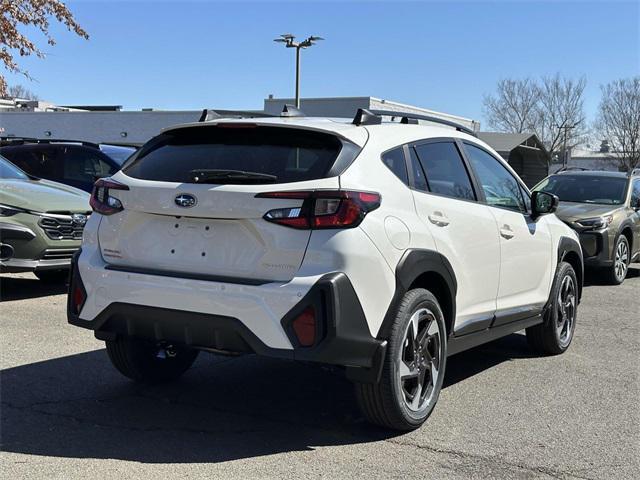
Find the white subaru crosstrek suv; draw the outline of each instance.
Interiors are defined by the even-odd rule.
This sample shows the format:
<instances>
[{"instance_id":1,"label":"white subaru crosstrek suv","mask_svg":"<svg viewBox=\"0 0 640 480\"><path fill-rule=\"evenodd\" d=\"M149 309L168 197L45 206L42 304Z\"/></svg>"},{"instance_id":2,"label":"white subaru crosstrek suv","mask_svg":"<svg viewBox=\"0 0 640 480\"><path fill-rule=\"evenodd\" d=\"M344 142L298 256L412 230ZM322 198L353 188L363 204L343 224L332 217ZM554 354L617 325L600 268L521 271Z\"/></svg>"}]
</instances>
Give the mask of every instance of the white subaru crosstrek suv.
<instances>
[{"instance_id":1,"label":"white subaru crosstrek suv","mask_svg":"<svg viewBox=\"0 0 640 480\"><path fill-rule=\"evenodd\" d=\"M345 366L367 420L402 431L419 427L434 409L442 385L448 356L525 328L529 344L540 353L557 354L567 350L573 336L583 277L582 253L575 232L553 215L558 198L546 192L530 192L507 163L466 128L434 118L394 112L359 110L353 121L299 116L290 109L287 116L271 118L220 119L170 127L148 142L112 177L96 181L91 200L94 213L85 227L82 249L74 258L68 303L69 323L94 330L97 338L105 341L110 360L121 373L135 381L156 382L176 379L191 366L200 351L228 354L247 353Z\"/></svg>"}]
</instances>

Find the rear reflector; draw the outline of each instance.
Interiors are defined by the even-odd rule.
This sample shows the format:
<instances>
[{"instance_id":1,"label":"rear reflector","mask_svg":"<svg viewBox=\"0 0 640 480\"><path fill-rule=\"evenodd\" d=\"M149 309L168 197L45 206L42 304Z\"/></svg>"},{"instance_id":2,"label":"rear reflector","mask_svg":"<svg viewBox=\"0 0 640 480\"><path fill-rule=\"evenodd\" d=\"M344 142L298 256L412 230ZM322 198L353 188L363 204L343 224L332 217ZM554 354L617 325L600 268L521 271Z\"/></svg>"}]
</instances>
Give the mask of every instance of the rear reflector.
<instances>
[{"instance_id":1,"label":"rear reflector","mask_svg":"<svg viewBox=\"0 0 640 480\"><path fill-rule=\"evenodd\" d=\"M72 307L73 311L77 316L81 310L86 299L86 295L80 283L76 283L73 290L72 299Z\"/></svg>"},{"instance_id":2,"label":"rear reflector","mask_svg":"<svg viewBox=\"0 0 640 480\"><path fill-rule=\"evenodd\" d=\"M334 190L318 190L316 191L297 191L260 193L255 196L259 198L265 198L303 200L302 206L283 208L268 211L263 218L268 221L297 229L313 229L352 228L358 226L362 221L367 213L378 208L381 202L380 194L372 192Z\"/></svg>"},{"instance_id":3,"label":"rear reflector","mask_svg":"<svg viewBox=\"0 0 640 480\"><path fill-rule=\"evenodd\" d=\"M316 324L315 311L313 307L309 306L297 317L292 322L292 327L300 345L305 347L314 345L316 338Z\"/></svg>"}]
</instances>

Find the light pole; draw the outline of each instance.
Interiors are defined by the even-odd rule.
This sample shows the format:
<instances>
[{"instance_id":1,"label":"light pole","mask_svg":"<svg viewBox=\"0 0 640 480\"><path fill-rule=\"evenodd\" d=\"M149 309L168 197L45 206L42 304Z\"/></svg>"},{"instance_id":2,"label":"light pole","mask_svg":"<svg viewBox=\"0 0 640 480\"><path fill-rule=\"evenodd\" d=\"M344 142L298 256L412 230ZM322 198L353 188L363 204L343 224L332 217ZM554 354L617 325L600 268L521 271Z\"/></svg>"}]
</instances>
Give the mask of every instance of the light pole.
<instances>
[{"instance_id":1,"label":"light pole","mask_svg":"<svg viewBox=\"0 0 640 480\"><path fill-rule=\"evenodd\" d=\"M315 36L311 36L300 42L295 42L295 36L291 34L283 34L278 38L274 39L275 42L284 43L287 48L296 48L296 73L295 96L295 104L296 108L300 108L300 97L299 93L300 89L300 50L313 46L318 40L325 40L321 37Z\"/></svg>"},{"instance_id":2,"label":"light pole","mask_svg":"<svg viewBox=\"0 0 640 480\"><path fill-rule=\"evenodd\" d=\"M577 127L578 123L573 124L575 125L567 125L567 120L564 120L561 125L556 125L559 130L563 130L563 146L562 150L563 154L563 167L567 167L568 160L567 155L567 131Z\"/></svg>"}]
</instances>

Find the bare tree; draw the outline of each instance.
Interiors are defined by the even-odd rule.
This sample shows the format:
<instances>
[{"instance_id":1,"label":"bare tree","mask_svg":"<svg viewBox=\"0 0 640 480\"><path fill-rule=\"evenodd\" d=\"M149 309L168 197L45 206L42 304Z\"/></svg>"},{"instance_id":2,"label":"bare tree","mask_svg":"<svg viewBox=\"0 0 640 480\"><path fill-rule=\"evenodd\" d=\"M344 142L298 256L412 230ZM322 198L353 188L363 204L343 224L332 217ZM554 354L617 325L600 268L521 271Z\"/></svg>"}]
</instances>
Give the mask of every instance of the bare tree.
<instances>
[{"instance_id":1,"label":"bare tree","mask_svg":"<svg viewBox=\"0 0 640 480\"><path fill-rule=\"evenodd\" d=\"M617 80L601 87L602 97L598 110L598 116L596 122L596 130L601 133L603 139L608 140L612 148L612 154L618 158L621 168L627 171L640 167L640 76Z\"/></svg>"},{"instance_id":2,"label":"bare tree","mask_svg":"<svg viewBox=\"0 0 640 480\"><path fill-rule=\"evenodd\" d=\"M21 27L31 30L38 30L44 35L47 44L53 46L56 42L49 32L51 18L65 25L67 29L84 38L88 38L87 34L79 25L63 2L56 0L0 0L0 61L9 72L23 74L26 78L31 78L28 73L20 68L16 61L15 56L24 57L34 55L41 58L45 58L45 53L32 41L24 34L20 32ZM0 96L7 96L7 84L5 78L0 74Z\"/></svg>"},{"instance_id":3,"label":"bare tree","mask_svg":"<svg viewBox=\"0 0 640 480\"><path fill-rule=\"evenodd\" d=\"M484 112L490 126L498 130L514 133L521 133L534 131L537 118L538 92L538 86L530 79L503 79L498 82L495 95L484 95Z\"/></svg>"},{"instance_id":4,"label":"bare tree","mask_svg":"<svg viewBox=\"0 0 640 480\"><path fill-rule=\"evenodd\" d=\"M552 77L545 77L538 81L529 78L521 79L504 79L499 81L494 95L484 96L484 110L489 126L499 131L514 133L534 132L545 146L550 154L551 159L557 156L559 151L573 147L583 138L586 132L586 122L583 105L583 95L587 80L583 77L577 80L563 78L558 74Z\"/></svg>"},{"instance_id":5,"label":"bare tree","mask_svg":"<svg viewBox=\"0 0 640 480\"><path fill-rule=\"evenodd\" d=\"M28 89L21 85L12 85L7 88L7 94L9 97L30 100L39 100L39 97L34 93Z\"/></svg>"},{"instance_id":6,"label":"bare tree","mask_svg":"<svg viewBox=\"0 0 640 480\"><path fill-rule=\"evenodd\" d=\"M543 77L539 88L538 117L536 124L536 132L538 136L545 145L550 154L552 159L561 151L563 152L581 143L587 133L587 125L584 110L584 92L586 85L586 80L584 76L577 80L567 79L557 74L552 77Z\"/></svg>"}]
</instances>

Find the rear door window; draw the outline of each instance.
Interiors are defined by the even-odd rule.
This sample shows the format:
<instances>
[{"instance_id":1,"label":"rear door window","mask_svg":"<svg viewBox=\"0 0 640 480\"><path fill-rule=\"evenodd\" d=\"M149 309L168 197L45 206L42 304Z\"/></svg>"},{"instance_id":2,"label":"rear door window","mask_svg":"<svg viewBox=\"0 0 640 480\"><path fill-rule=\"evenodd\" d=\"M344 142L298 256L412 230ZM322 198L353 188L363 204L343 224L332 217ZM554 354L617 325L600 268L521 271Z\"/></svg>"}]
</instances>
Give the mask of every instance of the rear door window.
<instances>
[{"instance_id":1,"label":"rear door window","mask_svg":"<svg viewBox=\"0 0 640 480\"><path fill-rule=\"evenodd\" d=\"M343 148L343 143L334 135L322 132L290 128L261 126L240 123L179 129L162 134L143 147L139 154L124 166L123 172L129 176L148 180L190 183L195 183L194 172L200 171L219 172L230 171L269 176L268 183L289 183L324 178L330 171ZM231 183L222 179L209 179L206 183ZM232 183L243 183L236 179Z\"/></svg>"},{"instance_id":2,"label":"rear door window","mask_svg":"<svg viewBox=\"0 0 640 480\"><path fill-rule=\"evenodd\" d=\"M62 152L63 160L63 180L68 181L85 182L92 183L98 178L110 175L115 172L115 169L101 157L97 150L85 147L71 146L66 146Z\"/></svg>"},{"instance_id":3,"label":"rear door window","mask_svg":"<svg viewBox=\"0 0 640 480\"><path fill-rule=\"evenodd\" d=\"M428 191L428 189L425 174L423 169L418 158L414 147L409 147L409 162L413 185L414 188L421 191Z\"/></svg>"},{"instance_id":4,"label":"rear door window","mask_svg":"<svg viewBox=\"0 0 640 480\"><path fill-rule=\"evenodd\" d=\"M472 201L476 199L469 175L457 147L454 142L447 141L422 144L416 146L416 151L421 164L426 175L426 180L429 191L444 196Z\"/></svg>"}]
</instances>

